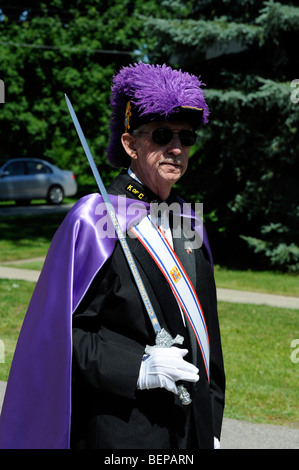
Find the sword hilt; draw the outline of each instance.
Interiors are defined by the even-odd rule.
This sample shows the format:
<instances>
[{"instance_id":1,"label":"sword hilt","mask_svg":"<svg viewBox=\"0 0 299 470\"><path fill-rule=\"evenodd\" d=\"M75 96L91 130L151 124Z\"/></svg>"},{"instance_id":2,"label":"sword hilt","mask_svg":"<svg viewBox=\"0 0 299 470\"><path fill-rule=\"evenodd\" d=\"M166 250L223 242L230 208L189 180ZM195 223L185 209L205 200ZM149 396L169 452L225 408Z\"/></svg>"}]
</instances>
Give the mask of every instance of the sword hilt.
<instances>
[{"instance_id":1,"label":"sword hilt","mask_svg":"<svg viewBox=\"0 0 299 470\"><path fill-rule=\"evenodd\" d=\"M183 344L184 338L178 334L174 339L163 327L156 335L155 346L147 346L145 350L146 353L150 354L151 350L157 347L164 348L170 348L174 344ZM192 401L190 395L186 388L181 384L177 386L178 390L178 394L181 401L183 405L189 405Z\"/></svg>"}]
</instances>

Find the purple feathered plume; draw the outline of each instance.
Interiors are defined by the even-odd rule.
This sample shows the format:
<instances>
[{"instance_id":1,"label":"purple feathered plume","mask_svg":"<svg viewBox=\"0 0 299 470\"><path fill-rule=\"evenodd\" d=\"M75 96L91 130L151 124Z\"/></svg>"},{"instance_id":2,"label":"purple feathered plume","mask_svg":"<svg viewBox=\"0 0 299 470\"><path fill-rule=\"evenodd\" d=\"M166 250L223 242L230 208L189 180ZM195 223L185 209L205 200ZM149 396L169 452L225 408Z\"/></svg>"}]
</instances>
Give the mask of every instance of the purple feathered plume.
<instances>
[{"instance_id":1,"label":"purple feathered plume","mask_svg":"<svg viewBox=\"0 0 299 470\"><path fill-rule=\"evenodd\" d=\"M107 158L114 167L126 167L129 161L121 143L121 136L125 131L124 121L125 119L125 111L128 100L130 100L133 106L132 113L132 122L136 114L140 117L148 116L150 121L159 117L164 121L176 112L178 107L183 106L199 108L203 109L202 123L207 123L209 112L201 87L205 85L195 76L180 70L174 70L170 67L165 65L153 65L140 63L121 68L119 73L114 76L113 80L111 102L112 111L110 123L111 136L110 143L107 150Z\"/></svg>"}]
</instances>

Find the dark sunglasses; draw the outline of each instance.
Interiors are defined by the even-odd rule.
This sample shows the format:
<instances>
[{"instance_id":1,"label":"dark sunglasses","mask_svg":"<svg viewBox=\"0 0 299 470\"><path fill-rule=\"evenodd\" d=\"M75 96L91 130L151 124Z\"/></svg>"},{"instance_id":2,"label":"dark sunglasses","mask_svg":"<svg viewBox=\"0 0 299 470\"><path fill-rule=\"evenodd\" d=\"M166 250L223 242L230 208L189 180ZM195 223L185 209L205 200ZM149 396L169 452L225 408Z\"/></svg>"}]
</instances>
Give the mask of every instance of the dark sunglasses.
<instances>
[{"instance_id":1,"label":"dark sunglasses","mask_svg":"<svg viewBox=\"0 0 299 470\"><path fill-rule=\"evenodd\" d=\"M191 146L195 144L197 139L197 135L194 131L186 129L181 130L178 132L174 132L168 128L157 128L152 132L136 131L136 133L145 134L151 134L153 142L159 145L165 145L172 141L174 135L178 135L181 143L184 146Z\"/></svg>"}]
</instances>

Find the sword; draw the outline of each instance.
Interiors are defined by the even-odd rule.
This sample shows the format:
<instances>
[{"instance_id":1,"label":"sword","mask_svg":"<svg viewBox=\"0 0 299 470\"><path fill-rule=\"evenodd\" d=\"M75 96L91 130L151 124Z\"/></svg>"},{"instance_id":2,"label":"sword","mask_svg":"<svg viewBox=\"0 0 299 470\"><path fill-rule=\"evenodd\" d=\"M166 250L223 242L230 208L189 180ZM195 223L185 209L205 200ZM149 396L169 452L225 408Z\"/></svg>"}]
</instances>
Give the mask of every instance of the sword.
<instances>
[{"instance_id":1,"label":"sword","mask_svg":"<svg viewBox=\"0 0 299 470\"><path fill-rule=\"evenodd\" d=\"M66 102L76 130L87 158L101 194L109 215L114 227L129 266L137 286L139 292L153 327L156 334L155 346L147 347L149 348L148 353L150 353L150 348L161 347L170 347L174 344L182 344L184 340L183 336L178 335L173 339L169 333L165 329L161 328L142 280L135 262L132 255L124 234L120 225L113 205L110 199L96 165L72 105L66 94L65 95ZM178 388L180 398L183 404L187 405L192 401L188 392L183 385L179 385Z\"/></svg>"}]
</instances>

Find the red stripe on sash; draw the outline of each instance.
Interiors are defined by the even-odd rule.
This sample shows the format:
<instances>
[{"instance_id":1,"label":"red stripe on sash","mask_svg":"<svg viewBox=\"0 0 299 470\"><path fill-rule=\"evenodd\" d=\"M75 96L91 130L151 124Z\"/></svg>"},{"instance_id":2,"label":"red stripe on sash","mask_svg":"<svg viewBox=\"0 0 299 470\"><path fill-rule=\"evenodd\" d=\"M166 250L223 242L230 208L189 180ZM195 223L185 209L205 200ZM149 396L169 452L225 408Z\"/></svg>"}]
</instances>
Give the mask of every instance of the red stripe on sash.
<instances>
[{"instance_id":1,"label":"red stripe on sash","mask_svg":"<svg viewBox=\"0 0 299 470\"><path fill-rule=\"evenodd\" d=\"M206 362L204 353L198 337L194 328L187 312L186 311L172 285L169 281L167 275L157 261L153 254L148 247L136 230L135 231L133 226L131 230L150 255L157 265L167 281L170 286L175 297L177 301L181 307L194 333L197 342L200 349L208 381L210 381L208 368ZM177 263L187 279L200 310L205 329L208 342L209 352L210 354L210 342L207 328L205 319L202 308L195 290L185 270L180 261L166 237L164 235L160 227L157 227L160 234L166 243ZM209 360L209 358L206 359Z\"/></svg>"}]
</instances>

